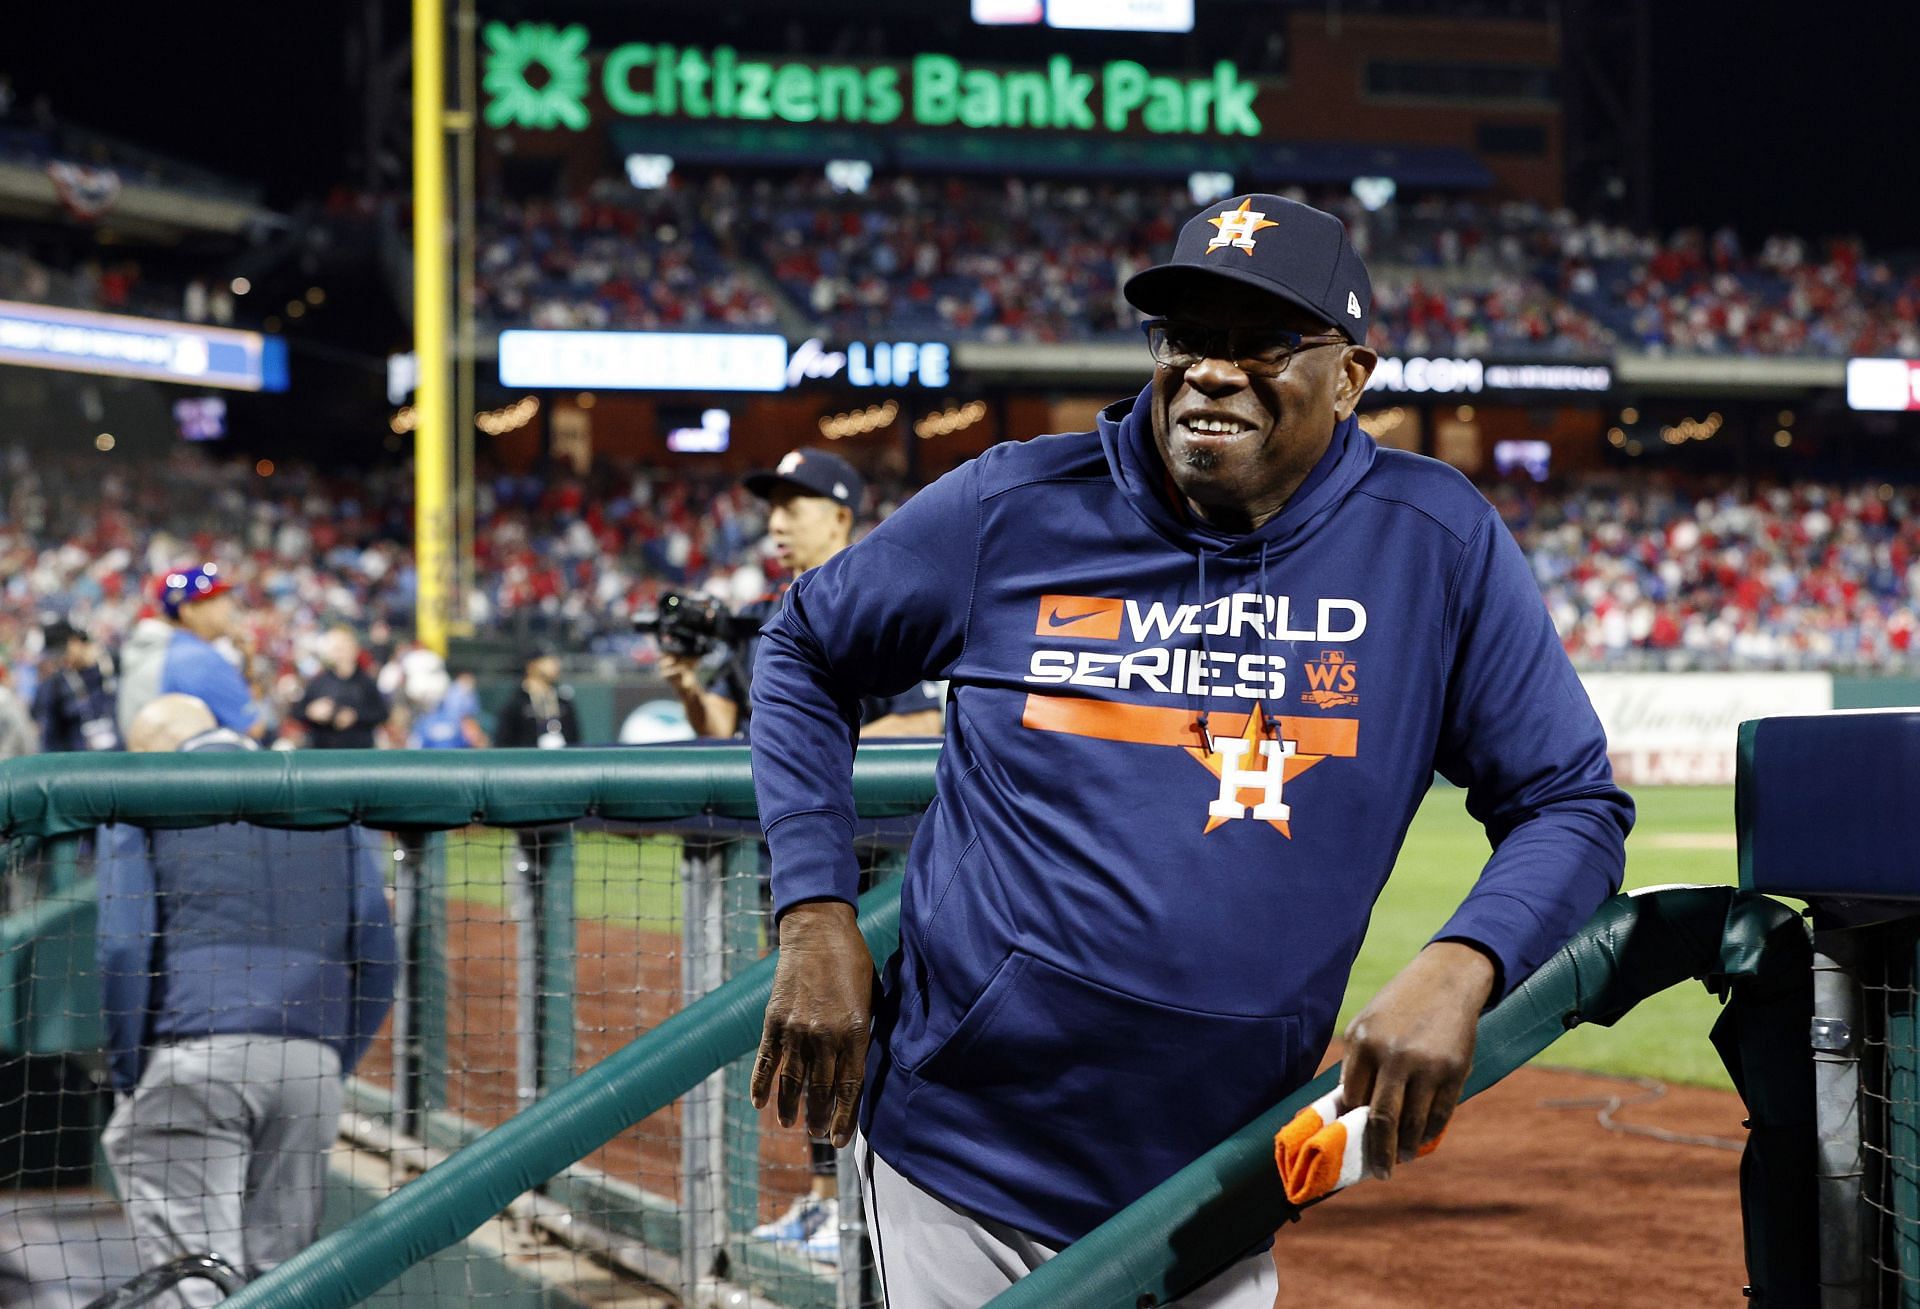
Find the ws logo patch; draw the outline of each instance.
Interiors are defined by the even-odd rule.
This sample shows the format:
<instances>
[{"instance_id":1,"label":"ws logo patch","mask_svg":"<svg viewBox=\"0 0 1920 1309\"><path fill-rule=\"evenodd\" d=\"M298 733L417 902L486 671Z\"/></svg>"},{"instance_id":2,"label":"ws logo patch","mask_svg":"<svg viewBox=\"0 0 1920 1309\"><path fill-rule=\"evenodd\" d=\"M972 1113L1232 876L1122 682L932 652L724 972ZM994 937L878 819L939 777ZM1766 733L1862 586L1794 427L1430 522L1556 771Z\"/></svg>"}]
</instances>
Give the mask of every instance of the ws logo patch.
<instances>
[{"instance_id":1,"label":"ws logo patch","mask_svg":"<svg viewBox=\"0 0 1920 1309\"><path fill-rule=\"evenodd\" d=\"M1358 704L1357 683L1357 665L1351 662L1342 650L1323 650L1319 659L1305 661L1304 667L1310 689L1302 693L1300 700L1323 709Z\"/></svg>"}]
</instances>

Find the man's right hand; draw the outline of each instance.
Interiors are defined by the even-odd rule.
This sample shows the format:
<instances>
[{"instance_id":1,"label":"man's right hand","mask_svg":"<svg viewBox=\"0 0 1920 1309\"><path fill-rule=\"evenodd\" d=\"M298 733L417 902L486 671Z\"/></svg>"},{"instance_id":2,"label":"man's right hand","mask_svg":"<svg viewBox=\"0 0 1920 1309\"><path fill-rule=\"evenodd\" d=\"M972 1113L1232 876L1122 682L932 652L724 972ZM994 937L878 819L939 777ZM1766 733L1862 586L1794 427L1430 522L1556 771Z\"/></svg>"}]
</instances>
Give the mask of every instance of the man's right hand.
<instances>
[{"instance_id":1,"label":"man's right hand","mask_svg":"<svg viewBox=\"0 0 1920 1309\"><path fill-rule=\"evenodd\" d=\"M836 1147L845 1147L852 1139L869 1041L873 986L873 960L857 925L855 907L842 901L816 901L793 906L779 919L779 955L761 1042L751 1078L750 1093L755 1108L764 1107L772 1095L781 1126L794 1125L804 1097L806 1130L813 1136L830 1136Z\"/></svg>"},{"instance_id":2,"label":"man's right hand","mask_svg":"<svg viewBox=\"0 0 1920 1309\"><path fill-rule=\"evenodd\" d=\"M680 655L662 653L657 666L663 678L678 690L689 689L696 692L700 689L696 672L699 661Z\"/></svg>"}]
</instances>

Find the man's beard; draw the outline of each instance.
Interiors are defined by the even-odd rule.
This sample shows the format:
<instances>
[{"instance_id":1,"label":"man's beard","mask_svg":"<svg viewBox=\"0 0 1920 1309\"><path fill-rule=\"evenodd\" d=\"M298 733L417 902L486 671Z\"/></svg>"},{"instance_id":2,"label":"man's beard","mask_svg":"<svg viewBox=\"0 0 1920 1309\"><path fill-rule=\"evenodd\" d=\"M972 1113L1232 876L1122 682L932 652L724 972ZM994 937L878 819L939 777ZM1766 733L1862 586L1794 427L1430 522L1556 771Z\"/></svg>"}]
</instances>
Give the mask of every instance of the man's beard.
<instances>
[{"instance_id":1,"label":"man's beard","mask_svg":"<svg viewBox=\"0 0 1920 1309\"><path fill-rule=\"evenodd\" d=\"M1219 467L1220 461L1219 452L1211 449L1189 447L1182 452L1184 461L1190 469L1197 472L1208 473L1215 471Z\"/></svg>"}]
</instances>

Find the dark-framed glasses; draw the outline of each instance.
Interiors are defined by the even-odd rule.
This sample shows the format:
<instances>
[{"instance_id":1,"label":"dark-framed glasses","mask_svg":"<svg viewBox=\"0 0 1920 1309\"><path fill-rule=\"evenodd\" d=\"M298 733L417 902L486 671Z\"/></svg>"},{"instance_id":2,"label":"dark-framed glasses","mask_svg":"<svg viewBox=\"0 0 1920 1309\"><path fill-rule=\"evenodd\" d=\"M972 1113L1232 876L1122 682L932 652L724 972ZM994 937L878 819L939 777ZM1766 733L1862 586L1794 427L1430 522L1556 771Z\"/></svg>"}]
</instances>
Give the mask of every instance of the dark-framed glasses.
<instances>
[{"instance_id":1,"label":"dark-framed glasses","mask_svg":"<svg viewBox=\"0 0 1920 1309\"><path fill-rule=\"evenodd\" d=\"M1151 356L1160 365L1176 369L1186 369L1207 358L1227 361L1247 374L1271 378L1283 374L1296 353L1322 345L1347 344L1347 338L1336 332L1308 334L1277 328L1219 328L1155 317L1141 323Z\"/></svg>"}]
</instances>

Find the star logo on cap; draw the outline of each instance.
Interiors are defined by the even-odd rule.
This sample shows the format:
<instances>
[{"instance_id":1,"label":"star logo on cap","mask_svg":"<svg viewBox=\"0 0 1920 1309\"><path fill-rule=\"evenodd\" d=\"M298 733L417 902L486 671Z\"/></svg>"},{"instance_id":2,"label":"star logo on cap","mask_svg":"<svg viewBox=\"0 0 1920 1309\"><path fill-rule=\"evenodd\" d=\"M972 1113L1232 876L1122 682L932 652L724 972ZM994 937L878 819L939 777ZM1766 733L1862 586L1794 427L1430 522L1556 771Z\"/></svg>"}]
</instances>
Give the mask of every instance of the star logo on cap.
<instances>
[{"instance_id":1,"label":"star logo on cap","mask_svg":"<svg viewBox=\"0 0 1920 1309\"><path fill-rule=\"evenodd\" d=\"M798 450L790 452L781 459L776 470L780 475L789 475L799 468L804 461L804 454Z\"/></svg>"},{"instance_id":2,"label":"star logo on cap","mask_svg":"<svg viewBox=\"0 0 1920 1309\"><path fill-rule=\"evenodd\" d=\"M1229 246L1243 250L1251 257L1255 249L1254 233L1265 228L1279 226L1277 222L1266 219L1264 212L1250 210L1251 197L1242 201L1238 209L1224 210L1207 221L1218 229L1216 236L1210 240L1206 248L1206 253Z\"/></svg>"}]
</instances>

